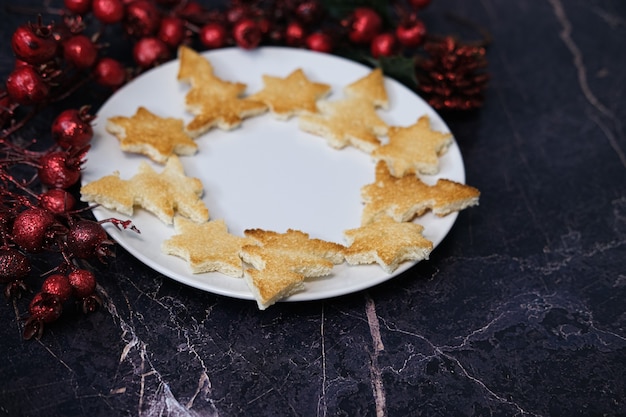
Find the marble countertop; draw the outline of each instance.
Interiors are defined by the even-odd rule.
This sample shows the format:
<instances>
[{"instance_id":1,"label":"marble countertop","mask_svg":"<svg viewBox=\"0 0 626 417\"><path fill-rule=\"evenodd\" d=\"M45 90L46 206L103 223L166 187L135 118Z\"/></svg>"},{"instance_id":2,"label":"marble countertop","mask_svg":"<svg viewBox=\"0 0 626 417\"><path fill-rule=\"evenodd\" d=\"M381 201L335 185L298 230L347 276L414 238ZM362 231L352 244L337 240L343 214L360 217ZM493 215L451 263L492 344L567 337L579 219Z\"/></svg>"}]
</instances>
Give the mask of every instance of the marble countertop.
<instances>
[{"instance_id":1,"label":"marble countertop","mask_svg":"<svg viewBox=\"0 0 626 417\"><path fill-rule=\"evenodd\" d=\"M448 236L428 259L386 283L357 293L328 300L278 304L261 313L254 302L226 298L186 287L150 269L119 248L108 265L90 264L97 273L103 308L90 315L71 314L48 326L41 340L22 340L22 319L27 310L27 300L0 302L0 416L385 416L522 416L626 415L626 129L626 53L626 7L621 0L480 1L434 0L423 16L429 26L448 34L458 27L444 16L451 11L489 30L494 41L488 48L490 82L484 108L465 115L444 115L462 151L468 183L482 190L480 205L462 212ZM0 71L4 78L14 64L7 38L26 17L1 11ZM31 125L26 134L46 135L49 119Z\"/></svg>"}]
</instances>

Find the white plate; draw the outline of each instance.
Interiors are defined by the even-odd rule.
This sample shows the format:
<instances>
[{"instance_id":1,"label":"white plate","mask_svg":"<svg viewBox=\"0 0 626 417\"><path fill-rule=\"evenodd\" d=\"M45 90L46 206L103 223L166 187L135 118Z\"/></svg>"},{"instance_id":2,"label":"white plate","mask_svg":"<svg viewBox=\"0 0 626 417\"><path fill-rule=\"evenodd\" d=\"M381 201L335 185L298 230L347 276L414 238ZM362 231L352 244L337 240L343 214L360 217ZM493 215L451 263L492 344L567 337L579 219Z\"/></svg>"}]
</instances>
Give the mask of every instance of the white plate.
<instances>
[{"instance_id":1,"label":"white plate","mask_svg":"<svg viewBox=\"0 0 626 417\"><path fill-rule=\"evenodd\" d=\"M374 181L374 164L369 155L350 147L339 150L331 148L323 138L298 130L296 118L281 122L268 113L244 121L241 127L227 132L215 128L197 139L199 150L196 155L181 158L187 175L201 179L205 188L204 200L213 219L224 219L231 233L241 236L247 228L260 228L282 232L290 228L302 230L312 237L343 243L343 230L358 227L362 208L360 188ZM177 81L178 61L172 61L147 72L120 89L100 108L94 127L95 134L83 174L83 185L118 170L124 180L134 175L140 161L148 161L145 156L122 153L117 139L105 130L106 118L118 115L131 117L141 104L161 117L177 117L188 121L192 118L184 109L184 97L189 87ZM329 99L342 98L342 87L370 73L370 68L339 57L298 49L278 47L264 47L251 51L234 48L222 49L203 53L213 65L216 75L224 80L245 82L248 94L262 89L262 74L283 77L300 67L311 81L328 83L333 87ZM112 238L143 263L170 278L205 291L243 299L254 299L244 280L215 273L191 274L185 260L161 253L160 243L174 235L174 230L143 209L137 209L132 219L142 234L106 227ZM291 301L321 299L350 293L381 283L411 267L415 262L405 262L391 275L377 265L353 266L337 265L330 276L306 281L306 290L285 299ZM439 115L412 91L394 80L386 78L385 83L390 99L390 109L378 112L389 125L408 126L424 114L429 115L434 130L450 131ZM463 162L458 146L454 143L440 160L440 174L422 178L431 183L441 177L460 182L466 181ZM443 218L428 214L416 220L425 227L424 235L437 246L450 230L457 216L453 214ZM125 217L101 207L93 211L97 219ZM153 164L158 173L163 167Z\"/></svg>"}]
</instances>

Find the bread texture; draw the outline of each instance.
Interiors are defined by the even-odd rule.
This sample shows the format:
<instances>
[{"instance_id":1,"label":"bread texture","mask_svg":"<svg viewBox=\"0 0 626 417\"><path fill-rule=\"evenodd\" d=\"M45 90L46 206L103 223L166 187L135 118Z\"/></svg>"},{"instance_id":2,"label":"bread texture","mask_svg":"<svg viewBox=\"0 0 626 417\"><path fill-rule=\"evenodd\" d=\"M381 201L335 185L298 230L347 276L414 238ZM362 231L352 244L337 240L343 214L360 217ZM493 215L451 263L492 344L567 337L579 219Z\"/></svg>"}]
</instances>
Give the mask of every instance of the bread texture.
<instances>
[{"instance_id":1,"label":"bread texture","mask_svg":"<svg viewBox=\"0 0 626 417\"><path fill-rule=\"evenodd\" d=\"M391 174L397 177L401 177L408 173L416 173L432 175L439 173L439 157L446 152L453 140L451 134L432 130L430 126L430 118L424 114L413 125L406 127L390 126L388 133L389 139L387 143L372 151L371 155L375 161L384 161L387 165Z\"/></svg>"},{"instance_id":2,"label":"bread texture","mask_svg":"<svg viewBox=\"0 0 626 417\"><path fill-rule=\"evenodd\" d=\"M379 137L387 134L388 124L378 115L370 102L359 98L345 98L340 100L330 101L321 100L318 105L321 114L307 114L299 117L299 129L325 138L332 147L338 149L351 145L365 152L370 153L380 145Z\"/></svg>"},{"instance_id":3,"label":"bread texture","mask_svg":"<svg viewBox=\"0 0 626 417\"><path fill-rule=\"evenodd\" d=\"M116 116L109 118L106 125L106 130L116 136L120 142L120 148L126 152L142 154L159 163L165 163L171 155L194 155L197 151L198 147L194 140L185 132L183 120L169 117L159 117L141 105L132 117Z\"/></svg>"},{"instance_id":4,"label":"bread texture","mask_svg":"<svg viewBox=\"0 0 626 417\"><path fill-rule=\"evenodd\" d=\"M313 82L308 79L302 69L298 68L284 78L267 75L262 76L264 85L263 89L247 98L262 102L268 106L271 113L278 119L285 120L297 115L317 112L317 101L330 93L332 87L328 84Z\"/></svg>"},{"instance_id":5,"label":"bread texture","mask_svg":"<svg viewBox=\"0 0 626 417\"><path fill-rule=\"evenodd\" d=\"M407 222L429 210L439 216L444 216L452 212L459 211L468 207L478 205L480 193L478 189L468 185L445 179L440 179L433 185L429 185L413 174L406 175L400 178L392 176L384 162L379 162L376 166L376 175L375 182L362 187L361 194L365 203L362 213L361 223L364 225L373 221L382 216L388 216L398 222Z\"/></svg>"},{"instance_id":6,"label":"bread texture","mask_svg":"<svg viewBox=\"0 0 626 417\"><path fill-rule=\"evenodd\" d=\"M427 259L433 247L433 243L422 235L424 229L421 225L410 222L397 222L389 217L383 216L361 227L344 231L344 235L348 244L345 254L346 263L353 265L376 263L388 273L394 272L403 261L417 261Z\"/></svg>"},{"instance_id":7,"label":"bread texture","mask_svg":"<svg viewBox=\"0 0 626 417\"><path fill-rule=\"evenodd\" d=\"M168 160L162 172L158 173L149 165L143 161L139 164L137 174L127 180L121 179L118 172L100 178L81 187L81 201L99 204L106 208L131 216L136 206L140 207L152 213L166 224L172 224L174 216L177 213L195 222L200 223L207 221L209 217L209 211L202 201L203 187L199 179L185 176L182 164L178 157L172 156Z\"/></svg>"},{"instance_id":8,"label":"bread texture","mask_svg":"<svg viewBox=\"0 0 626 417\"><path fill-rule=\"evenodd\" d=\"M205 58L189 47L181 46L179 50L179 65L178 80L191 84L190 90L186 93L185 102L186 109L195 116L185 127L186 132L192 137L196 137L215 127L225 130L231 130L241 125L243 119L267 112L267 105L261 102L242 97L247 87L245 83L225 81L214 75L211 63Z\"/></svg>"},{"instance_id":9,"label":"bread texture","mask_svg":"<svg viewBox=\"0 0 626 417\"><path fill-rule=\"evenodd\" d=\"M224 220L214 220L199 224L178 216L174 220L176 235L164 241L161 248L165 254L177 256L187 261L192 273L196 274L208 272L219 272L234 277L243 277L243 265L240 254L243 246L247 244L254 244L251 239L230 234Z\"/></svg>"},{"instance_id":10,"label":"bread texture","mask_svg":"<svg viewBox=\"0 0 626 417\"><path fill-rule=\"evenodd\" d=\"M384 75L381 68L375 68L365 76L344 87L344 92L347 97L362 99L371 103L374 107L378 108L389 109L389 97L384 82Z\"/></svg>"},{"instance_id":11,"label":"bread texture","mask_svg":"<svg viewBox=\"0 0 626 417\"><path fill-rule=\"evenodd\" d=\"M254 296L258 306L262 311L279 300L304 289L304 282L306 278L329 275L332 271L333 266L344 261L344 246L336 243L310 238L308 234L297 230L290 229L283 233L259 229L249 229L244 232L245 236L255 241L255 245L245 245L242 250L242 259L252 267L245 270L244 278Z\"/></svg>"}]
</instances>

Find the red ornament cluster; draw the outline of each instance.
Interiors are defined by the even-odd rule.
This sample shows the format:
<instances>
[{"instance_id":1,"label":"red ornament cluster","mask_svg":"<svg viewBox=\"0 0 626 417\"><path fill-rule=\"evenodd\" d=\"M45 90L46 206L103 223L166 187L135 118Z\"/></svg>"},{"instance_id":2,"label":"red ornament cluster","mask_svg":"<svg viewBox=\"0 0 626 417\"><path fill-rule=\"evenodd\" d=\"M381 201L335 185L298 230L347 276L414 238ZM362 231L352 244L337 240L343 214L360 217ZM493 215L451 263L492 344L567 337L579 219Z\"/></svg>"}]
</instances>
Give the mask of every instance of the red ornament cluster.
<instances>
[{"instance_id":1,"label":"red ornament cluster","mask_svg":"<svg viewBox=\"0 0 626 417\"><path fill-rule=\"evenodd\" d=\"M45 106L66 98L90 82L102 87L107 95L141 72L174 58L178 47L184 43L200 50L234 46L249 50L264 45L286 45L320 52L341 54L350 51L350 56L369 56L381 64L385 58L399 56L412 61L411 78L419 80L416 91L438 110L465 110L481 107L487 80L484 46L471 46L449 37L430 36L421 14L431 0L370 1L338 15L340 7L328 0L323 7L321 0L232 0L220 8L208 9L196 0L64 0L62 12L54 12L56 21L46 23L39 17L18 27L11 36L11 45L16 58L14 68L0 88L0 261L0 280L8 297L19 297L34 279L31 261L35 254L48 253L57 254L57 264L41 277L43 281L29 304L24 330L25 338L40 337L45 324L57 320L73 299L86 312L94 311L100 301L96 293L96 276L80 265L83 259L95 258L103 262L112 255L110 242L101 224L85 217L88 207L77 208L76 187L93 132L91 125L94 118L87 106L61 111L53 121L50 130L51 146L45 151L32 151L32 144L18 145L17 132ZM122 58L107 55L109 42L104 36L119 35L132 44L130 57ZM118 228L135 228L128 222L109 219Z\"/></svg>"},{"instance_id":2,"label":"red ornament cluster","mask_svg":"<svg viewBox=\"0 0 626 417\"><path fill-rule=\"evenodd\" d=\"M448 36L442 38L429 40L424 46L427 55L419 62L422 69L418 74L418 90L431 106L439 109L472 110L482 106L484 99L484 93L488 80L488 74L483 70L487 65L485 48L481 45L473 45L461 43L456 39Z\"/></svg>"},{"instance_id":3,"label":"red ornament cluster","mask_svg":"<svg viewBox=\"0 0 626 417\"><path fill-rule=\"evenodd\" d=\"M40 259L42 254L57 264L40 276L44 279L28 306L28 316L24 322L24 338L40 337L46 324L57 320L68 305L73 302L78 303L85 313L93 312L101 302L96 292L96 278L94 274L80 265L80 260L93 258L105 262L107 257L112 256L111 244L101 223L109 222L122 229L130 228L136 231L129 221L110 219L98 222L85 217L88 207L78 208L72 190L80 180L81 168L93 134L91 123L93 119L88 107L64 110L52 122L50 135L55 143L46 151L34 151L13 143L14 135L0 137L0 283L5 284L5 297L18 299L36 285L33 274L32 259Z\"/></svg>"}]
</instances>

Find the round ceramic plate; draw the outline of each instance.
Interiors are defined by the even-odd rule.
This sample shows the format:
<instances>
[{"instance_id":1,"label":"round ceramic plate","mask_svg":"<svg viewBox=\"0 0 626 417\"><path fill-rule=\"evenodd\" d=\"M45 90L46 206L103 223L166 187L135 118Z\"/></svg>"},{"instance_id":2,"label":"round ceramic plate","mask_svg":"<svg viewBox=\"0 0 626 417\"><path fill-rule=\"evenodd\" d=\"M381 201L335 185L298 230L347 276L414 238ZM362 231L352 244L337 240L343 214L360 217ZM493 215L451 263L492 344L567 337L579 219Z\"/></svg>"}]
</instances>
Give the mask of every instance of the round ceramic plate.
<instances>
[{"instance_id":1,"label":"round ceramic plate","mask_svg":"<svg viewBox=\"0 0 626 417\"><path fill-rule=\"evenodd\" d=\"M296 117L283 122L269 113L244 120L240 127L230 131L213 129L196 139L199 146L197 154L180 158L187 176L199 178L204 186L204 200L212 219L223 219L232 234L242 236L245 229L258 228L282 232L292 228L308 233L312 237L344 244L343 230L359 227L362 208L360 188L374 181L374 163L368 154L351 147L338 150L329 146L324 138L299 130ZM135 175L140 161L149 161L158 173L164 168L143 156L121 152L117 138L105 130L106 120L113 116L132 116L140 105L159 116L180 118L187 122L192 118L184 109L184 98L189 86L177 81L178 61L174 60L145 73L112 95L99 111L94 126L95 135L84 168L83 185L119 170L121 179L128 179ZM327 100L341 99L343 87L369 74L370 68L336 56L299 49L279 47L265 47L250 51L234 48L223 49L202 53L213 65L215 74L224 80L242 82L247 85L247 95L263 88L262 75L285 77L300 67L311 81L329 84L333 89ZM161 253L161 243L175 234L173 227L166 225L148 212L138 208L131 219L141 234L118 230L108 225L107 230L112 238L139 260L159 272L182 283L213 293L244 299L254 299L243 279L216 273L192 274L185 260ZM413 266L415 262L405 262L391 275L375 264L359 266L337 265L330 276L305 281L305 290L287 297L286 302L328 298L361 290L383 282ZM433 130L450 131L439 115L411 90L392 79L386 78L385 83L390 102L389 110L380 110L378 115L390 125L409 126L424 114L429 115ZM463 161L458 146L454 143L440 159L439 175L421 177L425 182L434 183L439 177L465 182ZM437 246L444 238L456 220L456 213L440 218L429 213L415 220L425 227L424 235ZM95 208L94 213L98 219L127 217L103 208Z\"/></svg>"}]
</instances>

